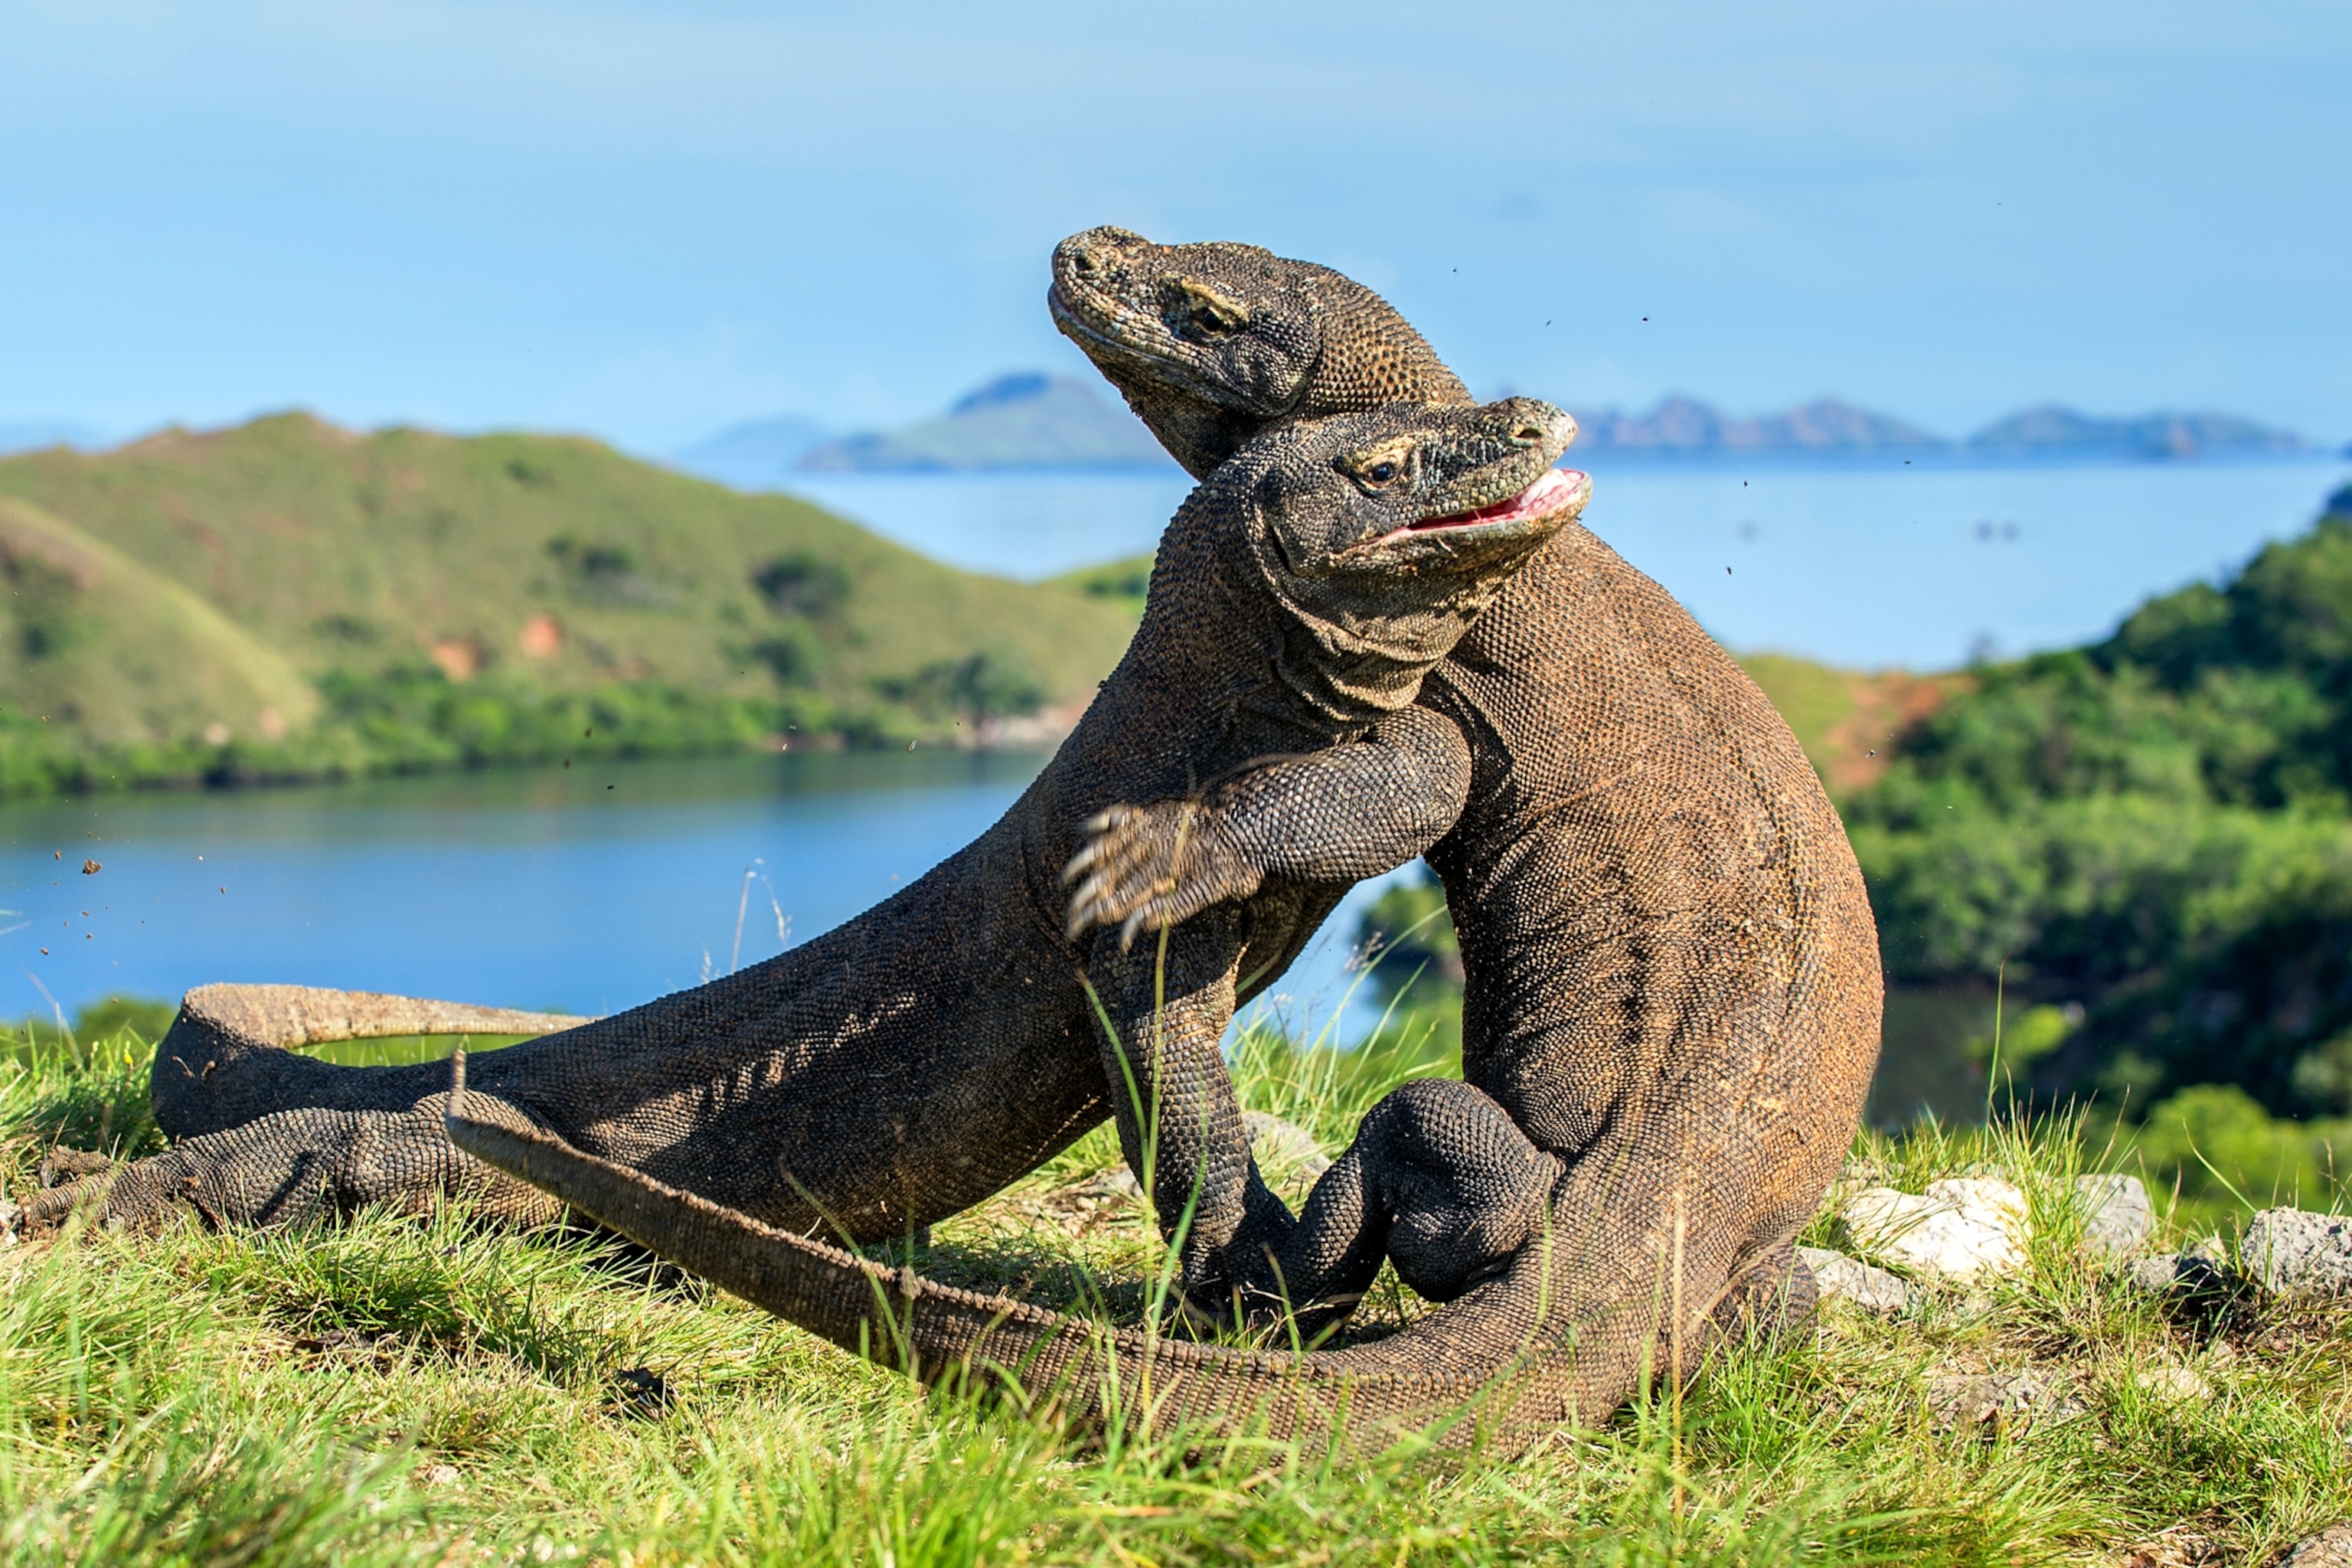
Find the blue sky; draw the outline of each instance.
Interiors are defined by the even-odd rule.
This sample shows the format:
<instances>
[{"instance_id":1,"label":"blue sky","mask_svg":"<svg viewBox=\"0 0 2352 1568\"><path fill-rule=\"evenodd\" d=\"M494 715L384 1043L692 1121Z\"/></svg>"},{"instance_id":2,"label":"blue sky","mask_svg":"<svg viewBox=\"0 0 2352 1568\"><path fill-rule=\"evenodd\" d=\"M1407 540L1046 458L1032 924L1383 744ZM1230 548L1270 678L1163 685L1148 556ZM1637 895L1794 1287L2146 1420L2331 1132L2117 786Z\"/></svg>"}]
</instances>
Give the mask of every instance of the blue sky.
<instances>
[{"instance_id":1,"label":"blue sky","mask_svg":"<svg viewBox=\"0 0 2352 1568\"><path fill-rule=\"evenodd\" d=\"M1042 310L1045 251L1065 231L1113 220L1165 238L1240 237L1341 267L1391 295L1481 391L1509 386L1585 406L1687 391L1748 413L1832 392L1956 433L2045 397L2108 412L2217 405L2344 441L2352 414L2352 6L2312 4L1534 4L831 5L425 4L0 4L0 422L63 417L113 432L301 405L347 422L582 429L659 451L743 417L797 409L847 426L916 416L1002 368L1077 365Z\"/></svg>"}]
</instances>

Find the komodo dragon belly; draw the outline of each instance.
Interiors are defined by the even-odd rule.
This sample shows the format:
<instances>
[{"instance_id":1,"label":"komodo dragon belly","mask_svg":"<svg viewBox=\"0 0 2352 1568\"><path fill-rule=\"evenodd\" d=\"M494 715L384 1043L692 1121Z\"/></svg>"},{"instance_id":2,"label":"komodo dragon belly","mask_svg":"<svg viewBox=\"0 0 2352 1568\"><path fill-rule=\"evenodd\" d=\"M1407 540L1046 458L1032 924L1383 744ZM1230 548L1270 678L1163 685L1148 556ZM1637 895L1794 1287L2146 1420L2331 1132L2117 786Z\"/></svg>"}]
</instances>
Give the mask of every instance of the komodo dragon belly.
<instances>
[{"instance_id":1,"label":"komodo dragon belly","mask_svg":"<svg viewBox=\"0 0 2352 1568\"><path fill-rule=\"evenodd\" d=\"M1470 803L1455 830L1430 854L1455 914L1465 971L1465 1076L1501 1101L1538 1145L1564 1157L1638 1146L1668 1102L1713 1108L1707 1161L1750 1173L1751 1197L1731 1200L1743 1184L1719 1184L1717 1222L1777 1240L1832 1174L1876 1064L1880 989L1874 926L1842 825L1794 738L1752 682L1671 597L1581 528L1567 531L1521 575L1425 687L1423 700L1476 735Z\"/></svg>"}]
</instances>

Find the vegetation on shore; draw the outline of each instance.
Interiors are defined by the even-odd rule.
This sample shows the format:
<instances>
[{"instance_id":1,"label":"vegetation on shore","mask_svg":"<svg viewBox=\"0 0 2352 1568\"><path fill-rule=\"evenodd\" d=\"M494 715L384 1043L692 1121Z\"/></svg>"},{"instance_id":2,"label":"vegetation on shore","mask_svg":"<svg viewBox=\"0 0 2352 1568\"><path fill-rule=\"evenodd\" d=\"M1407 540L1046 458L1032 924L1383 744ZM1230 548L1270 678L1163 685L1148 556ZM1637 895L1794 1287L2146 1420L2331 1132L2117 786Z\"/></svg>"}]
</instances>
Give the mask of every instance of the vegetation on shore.
<instances>
[{"instance_id":1,"label":"vegetation on shore","mask_svg":"<svg viewBox=\"0 0 2352 1568\"><path fill-rule=\"evenodd\" d=\"M0 799L64 790L325 777L584 756L682 754L784 744L969 743L980 730L1048 706L1079 706L1116 660L1133 626L1127 606L1082 593L966 574L920 557L791 497L747 496L628 458L590 440L520 435L460 438L405 428L358 435L289 414L216 432L170 431L110 453L50 450L0 460Z\"/></svg>"},{"instance_id":2,"label":"vegetation on shore","mask_svg":"<svg viewBox=\"0 0 2352 1568\"><path fill-rule=\"evenodd\" d=\"M2046 1106L2092 1100L2145 1122L2143 1136L2245 1148L2257 1185L2334 1183L2352 1174L2352 490L2345 490L2307 533L2267 547L2228 581L2152 598L2100 643L1931 678L1853 675L1766 655L1745 661L1795 731L1840 803L1871 889L1891 985L1960 994L1983 1023L1969 1049L1990 1068L1994 992L2007 997L2000 1083ZM1425 970L1422 1012L1442 1031L1452 935L1434 888L1407 887L1388 893L1363 932L1398 942L1381 969L1389 984Z\"/></svg>"},{"instance_id":3,"label":"vegetation on shore","mask_svg":"<svg viewBox=\"0 0 2352 1568\"><path fill-rule=\"evenodd\" d=\"M2341 1305L2248 1300L2171 1310L2059 1245L2036 1246L2029 1272L1974 1295L1945 1290L1890 1321L1832 1305L1811 1333L1721 1358L1693 1384L1509 1460L1394 1452L1368 1458L1254 1441L1087 1443L901 1381L593 1237L369 1214L349 1225L256 1236L180 1226L157 1238L102 1236L0 1251L0 1562L81 1564L654 1563L1626 1563L2255 1562L2352 1510L2352 1313ZM1159 1254L1141 1211L1115 1180L1116 1144L1099 1130L1032 1179L937 1231L916 1262L933 1275L1112 1317L1132 1317ZM0 1161L16 1193L51 1142L146 1149L145 1041L120 1034L10 1048L0 1074ZM1236 1060L1244 1102L1297 1121L1333 1151L1411 1058L1309 1051L1259 1035ZM1897 1184L1993 1167L2050 1205L2089 1153L2071 1128L1868 1137L1860 1151ZM1972 1390L2023 1375L2056 1395L1980 1417ZM1383 1286L1368 1332L1415 1309Z\"/></svg>"},{"instance_id":4,"label":"vegetation on shore","mask_svg":"<svg viewBox=\"0 0 2352 1568\"><path fill-rule=\"evenodd\" d=\"M2221 587L2200 584L2147 602L2101 644L1974 669L1970 686L1903 731L1885 775L1843 803L1876 907L1890 978L1905 984L2002 982L2030 1009L2008 1063L2043 1099L2094 1094L2143 1105L2188 1084L2231 1084L2274 1113L2352 1115L2352 491L2346 491L2309 533L2268 547Z\"/></svg>"}]
</instances>

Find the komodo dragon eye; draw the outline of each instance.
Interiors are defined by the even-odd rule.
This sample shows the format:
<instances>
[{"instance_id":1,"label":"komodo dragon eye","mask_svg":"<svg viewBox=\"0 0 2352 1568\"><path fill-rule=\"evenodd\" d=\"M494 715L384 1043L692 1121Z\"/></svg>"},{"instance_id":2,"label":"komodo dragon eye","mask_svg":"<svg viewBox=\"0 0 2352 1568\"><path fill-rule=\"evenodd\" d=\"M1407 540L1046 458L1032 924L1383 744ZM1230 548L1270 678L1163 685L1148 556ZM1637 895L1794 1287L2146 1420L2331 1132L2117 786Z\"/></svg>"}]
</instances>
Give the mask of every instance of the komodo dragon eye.
<instances>
[{"instance_id":1,"label":"komodo dragon eye","mask_svg":"<svg viewBox=\"0 0 2352 1568\"><path fill-rule=\"evenodd\" d=\"M1175 326L1214 337L1236 331L1249 324L1250 315L1246 306L1210 286L1190 279L1177 279L1171 288L1171 314Z\"/></svg>"},{"instance_id":2,"label":"komodo dragon eye","mask_svg":"<svg viewBox=\"0 0 2352 1568\"><path fill-rule=\"evenodd\" d=\"M1410 440L1390 440L1369 450L1358 451L1342 459L1340 466L1362 485L1372 489L1385 488L1407 475L1411 463L1412 448Z\"/></svg>"}]
</instances>

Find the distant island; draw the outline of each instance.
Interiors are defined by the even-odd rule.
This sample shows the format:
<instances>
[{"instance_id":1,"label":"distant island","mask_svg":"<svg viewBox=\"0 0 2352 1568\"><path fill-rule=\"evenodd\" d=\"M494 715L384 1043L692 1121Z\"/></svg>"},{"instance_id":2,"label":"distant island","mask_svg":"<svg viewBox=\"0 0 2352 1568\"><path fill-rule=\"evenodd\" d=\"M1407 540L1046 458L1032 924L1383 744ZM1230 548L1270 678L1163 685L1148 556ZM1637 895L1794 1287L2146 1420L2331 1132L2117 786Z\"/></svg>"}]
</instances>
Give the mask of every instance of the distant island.
<instances>
[{"instance_id":1,"label":"distant island","mask_svg":"<svg viewBox=\"0 0 2352 1568\"><path fill-rule=\"evenodd\" d=\"M100 445L104 437L89 426L64 421L36 421L32 422L0 422L0 456L59 447L87 448Z\"/></svg>"},{"instance_id":2,"label":"distant island","mask_svg":"<svg viewBox=\"0 0 2352 1568\"><path fill-rule=\"evenodd\" d=\"M2224 413L2160 411L2130 417L2096 416L2051 404L2019 411L1957 441L1899 418L1826 397L1776 414L1735 417L1692 397L1674 395L1640 415L1610 408L1579 408L1579 454L1675 458L1737 457L1844 459L1902 456L1952 461L2134 461L2321 455L2323 449L2294 433ZM938 417L891 430L834 436L815 419L793 414L739 425L683 450L673 460L687 471L743 489L779 488L798 473L946 473L1013 469L1164 468L1170 461L1112 395L1090 381L1032 371L1003 374L966 395Z\"/></svg>"},{"instance_id":3,"label":"distant island","mask_svg":"<svg viewBox=\"0 0 2352 1568\"><path fill-rule=\"evenodd\" d=\"M804 454L833 438L835 430L814 418L797 415L786 415L734 425L677 453L672 465L693 475L747 490L772 488L788 475Z\"/></svg>"},{"instance_id":4,"label":"distant island","mask_svg":"<svg viewBox=\"0 0 2352 1568\"><path fill-rule=\"evenodd\" d=\"M2149 461L2218 457L2319 455L2322 449L2297 434L2235 416L2209 412L2156 412L2131 417L2101 417L2050 404L2013 413L1959 441L1949 440L1908 422L1827 397L1781 413L1750 417L1732 417L1706 404L1680 395L1665 398L1646 415L1624 415L1614 409L1575 410L1581 427L1577 452L1668 456L1758 455L1837 458L1913 454L1979 460L2071 458L2101 461Z\"/></svg>"}]
</instances>

